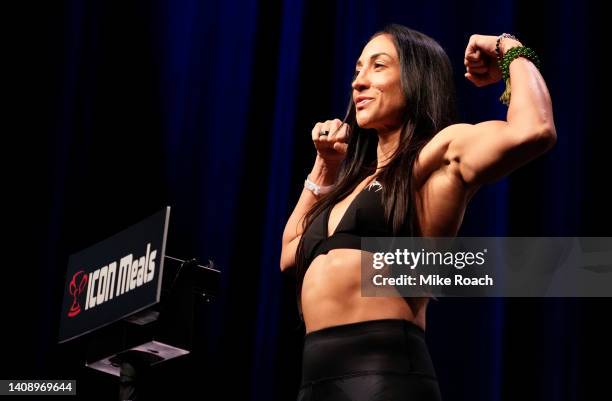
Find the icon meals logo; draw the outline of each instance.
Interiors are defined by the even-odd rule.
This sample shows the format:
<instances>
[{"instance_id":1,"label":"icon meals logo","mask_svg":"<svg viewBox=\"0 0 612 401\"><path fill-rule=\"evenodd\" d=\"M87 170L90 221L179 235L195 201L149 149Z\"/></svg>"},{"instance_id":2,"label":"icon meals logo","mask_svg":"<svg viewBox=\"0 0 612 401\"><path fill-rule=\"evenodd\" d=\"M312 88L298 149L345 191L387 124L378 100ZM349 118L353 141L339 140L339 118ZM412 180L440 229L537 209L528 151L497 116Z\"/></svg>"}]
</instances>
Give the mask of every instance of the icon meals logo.
<instances>
[{"instance_id":1,"label":"icon meals logo","mask_svg":"<svg viewBox=\"0 0 612 401\"><path fill-rule=\"evenodd\" d=\"M77 315L81 312L81 308L78 300L79 296L84 292L85 286L88 282L88 275L82 270L73 275L72 279L69 284L69 293L73 298L73 302L68 312L68 317L73 317Z\"/></svg>"},{"instance_id":2,"label":"icon meals logo","mask_svg":"<svg viewBox=\"0 0 612 401\"><path fill-rule=\"evenodd\" d=\"M155 273L157 250L151 250L151 244L147 243L146 254L136 259L131 253L119 259L119 270L115 261L107 265L88 273L82 270L75 273L69 283L69 293L73 298L73 302L68 311L68 317L72 318L80 314L82 310L79 300L87 287L84 310L89 310L114 298L125 294L153 280Z\"/></svg>"}]
</instances>

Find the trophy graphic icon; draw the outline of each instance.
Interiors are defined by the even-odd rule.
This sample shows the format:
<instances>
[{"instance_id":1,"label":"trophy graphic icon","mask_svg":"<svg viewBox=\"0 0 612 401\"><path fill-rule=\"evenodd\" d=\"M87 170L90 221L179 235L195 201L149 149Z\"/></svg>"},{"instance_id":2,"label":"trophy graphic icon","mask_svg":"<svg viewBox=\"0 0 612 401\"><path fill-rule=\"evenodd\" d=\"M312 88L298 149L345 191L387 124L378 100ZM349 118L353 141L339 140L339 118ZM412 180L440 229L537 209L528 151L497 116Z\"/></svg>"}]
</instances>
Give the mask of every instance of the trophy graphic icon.
<instances>
[{"instance_id":1,"label":"trophy graphic icon","mask_svg":"<svg viewBox=\"0 0 612 401\"><path fill-rule=\"evenodd\" d=\"M69 285L69 293L73 298L73 302L68 312L68 317L73 317L77 315L81 312L81 308L78 302L78 297L82 294L85 289L88 282L88 275L82 270L75 273L72 278Z\"/></svg>"}]
</instances>

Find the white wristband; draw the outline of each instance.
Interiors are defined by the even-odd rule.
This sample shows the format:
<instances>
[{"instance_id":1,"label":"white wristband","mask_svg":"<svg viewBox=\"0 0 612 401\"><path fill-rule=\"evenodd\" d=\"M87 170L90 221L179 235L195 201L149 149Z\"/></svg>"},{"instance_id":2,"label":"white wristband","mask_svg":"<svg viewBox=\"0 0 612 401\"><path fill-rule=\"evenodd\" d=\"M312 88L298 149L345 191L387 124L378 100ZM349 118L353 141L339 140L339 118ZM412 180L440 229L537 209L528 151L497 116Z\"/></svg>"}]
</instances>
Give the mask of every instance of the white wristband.
<instances>
[{"instance_id":1,"label":"white wristband","mask_svg":"<svg viewBox=\"0 0 612 401\"><path fill-rule=\"evenodd\" d=\"M335 185L324 186L320 186L316 184L309 179L308 175L304 183L304 187L309 190L313 192L316 195L323 195L328 193L331 192Z\"/></svg>"}]
</instances>

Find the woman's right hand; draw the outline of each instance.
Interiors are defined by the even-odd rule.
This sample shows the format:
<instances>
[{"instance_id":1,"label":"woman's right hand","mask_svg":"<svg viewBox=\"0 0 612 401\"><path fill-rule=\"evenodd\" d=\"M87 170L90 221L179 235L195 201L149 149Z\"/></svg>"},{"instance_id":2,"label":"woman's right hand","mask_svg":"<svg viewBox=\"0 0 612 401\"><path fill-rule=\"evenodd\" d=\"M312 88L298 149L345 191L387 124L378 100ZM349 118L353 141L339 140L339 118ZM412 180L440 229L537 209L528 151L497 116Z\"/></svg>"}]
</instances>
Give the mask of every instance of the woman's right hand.
<instances>
[{"instance_id":1,"label":"woman's right hand","mask_svg":"<svg viewBox=\"0 0 612 401\"><path fill-rule=\"evenodd\" d=\"M337 164L344 160L346 156L348 136L348 125L337 119L318 122L314 127L312 131L312 139L317 151L317 156L323 160L326 164ZM327 135L320 134L327 131Z\"/></svg>"}]
</instances>

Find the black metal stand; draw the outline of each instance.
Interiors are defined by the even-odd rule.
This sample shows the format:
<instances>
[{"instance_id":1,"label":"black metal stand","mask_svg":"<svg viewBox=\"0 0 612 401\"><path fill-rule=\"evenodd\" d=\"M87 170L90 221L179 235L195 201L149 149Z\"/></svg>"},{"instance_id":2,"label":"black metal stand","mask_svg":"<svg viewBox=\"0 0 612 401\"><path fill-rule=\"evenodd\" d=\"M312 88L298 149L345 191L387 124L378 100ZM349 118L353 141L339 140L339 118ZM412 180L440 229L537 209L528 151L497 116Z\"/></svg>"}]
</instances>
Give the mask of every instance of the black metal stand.
<instances>
[{"instance_id":1,"label":"black metal stand","mask_svg":"<svg viewBox=\"0 0 612 401\"><path fill-rule=\"evenodd\" d=\"M117 376L119 380L119 400L141 401L158 398L155 390L159 383L155 376L156 371L160 371L171 360L182 360L188 358L193 346L195 311L197 303L211 304L218 292L220 272L210 260L208 265L199 265L196 259L183 260L166 255L161 299L158 305L124 319L123 339L121 348L123 351L87 364L91 368Z\"/></svg>"}]
</instances>

